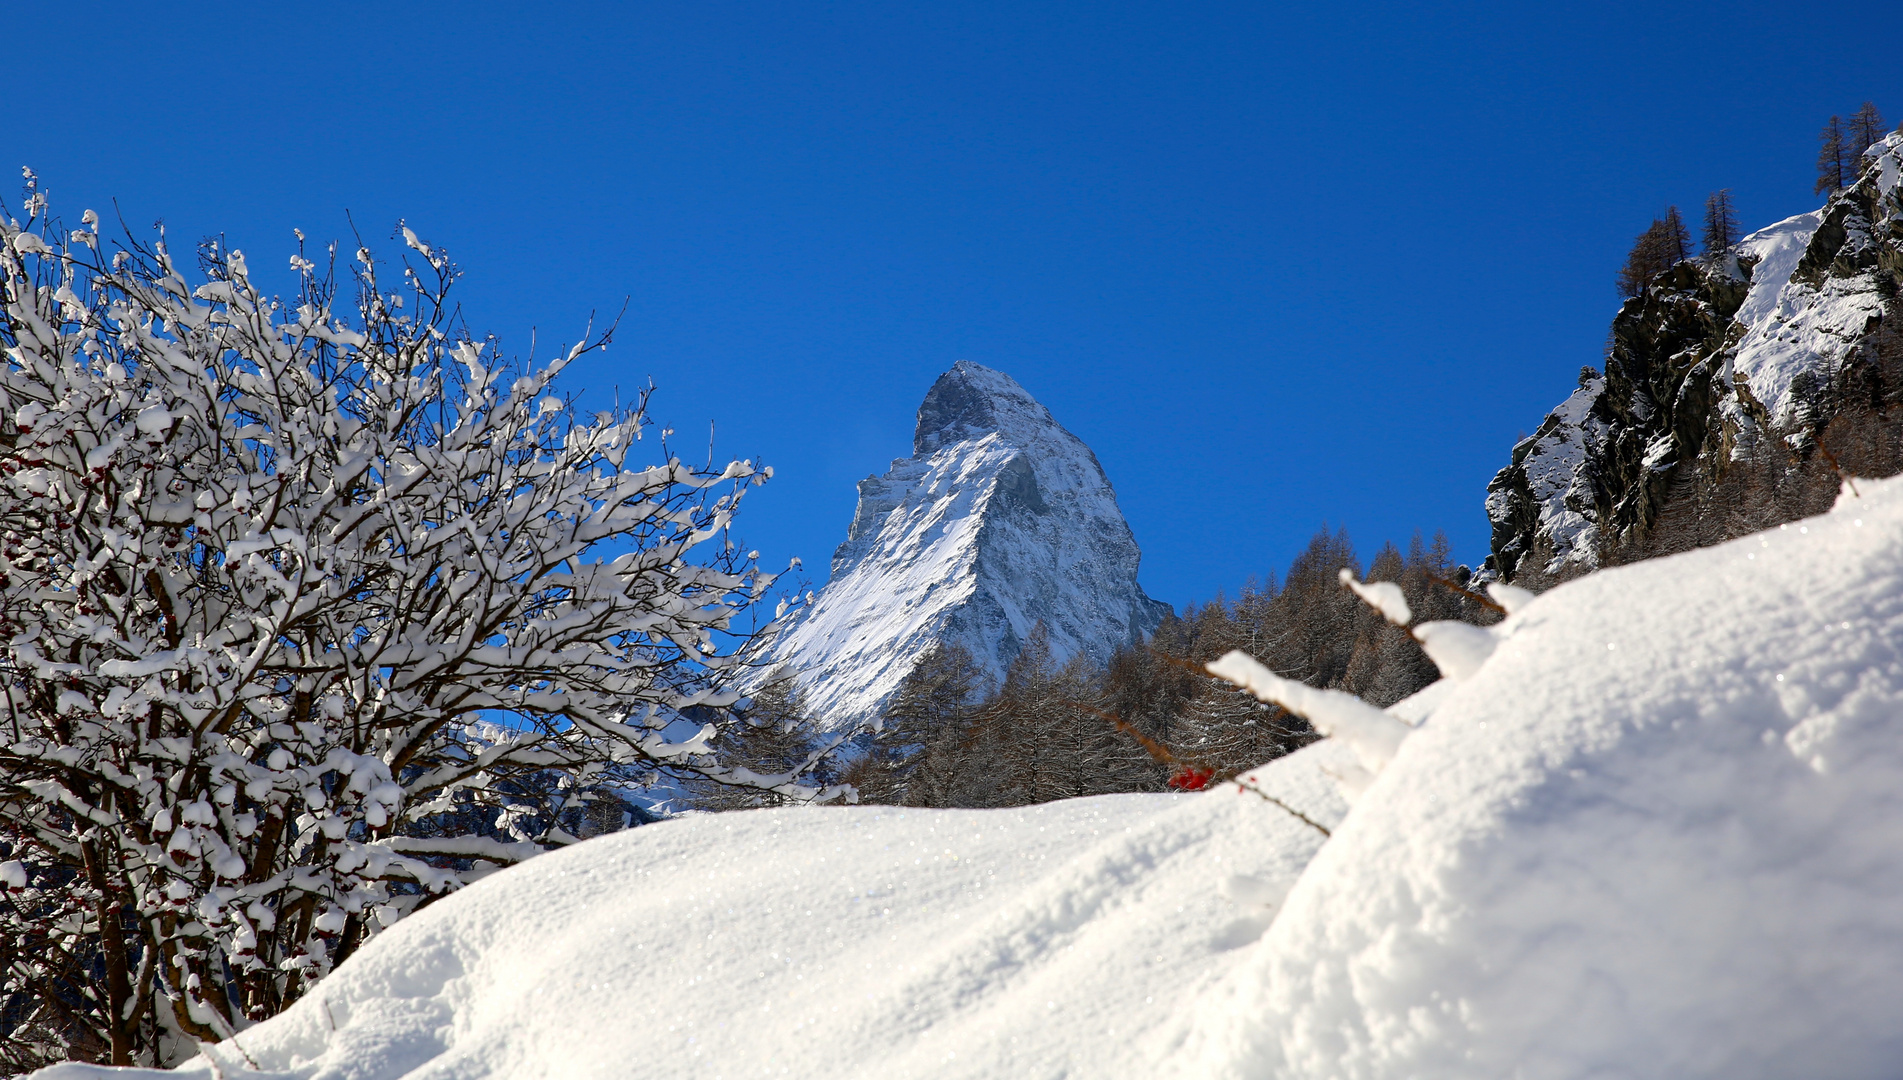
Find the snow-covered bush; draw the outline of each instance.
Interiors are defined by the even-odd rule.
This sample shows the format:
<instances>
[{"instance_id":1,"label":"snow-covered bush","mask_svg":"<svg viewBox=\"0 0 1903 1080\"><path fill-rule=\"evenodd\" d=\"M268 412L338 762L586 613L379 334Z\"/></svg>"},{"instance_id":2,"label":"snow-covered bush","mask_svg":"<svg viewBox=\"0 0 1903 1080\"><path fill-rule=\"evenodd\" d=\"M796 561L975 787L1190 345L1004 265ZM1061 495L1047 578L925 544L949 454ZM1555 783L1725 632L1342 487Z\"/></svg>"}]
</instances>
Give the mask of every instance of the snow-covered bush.
<instances>
[{"instance_id":1,"label":"snow-covered bush","mask_svg":"<svg viewBox=\"0 0 1903 1080\"><path fill-rule=\"evenodd\" d=\"M572 840L563 814L640 777L673 770L810 796L792 774L764 778L720 767L708 752L715 725L681 725L683 709L705 722L735 697L720 684L744 639L731 622L772 580L733 550L724 530L744 488L768 473L740 460L718 469L635 462L645 405L583 418L551 388L563 367L607 338L586 339L548 365L503 365L454 325L446 297L455 268L405 227L400 284L389 285L367 249L347 262L355 311L333 311L337 275L300 254L290 259L302 287L292 302L262 293L241 252L207 241L194 285L164 243L104 245L93 212L70 234L54 222L30 174L24 219L1 222L0 627L7 694L0 726L0 955L7 1071L59 1056L163 1063L286 1007L368 935L477 875Z\"/></svg>"}]
</instances>

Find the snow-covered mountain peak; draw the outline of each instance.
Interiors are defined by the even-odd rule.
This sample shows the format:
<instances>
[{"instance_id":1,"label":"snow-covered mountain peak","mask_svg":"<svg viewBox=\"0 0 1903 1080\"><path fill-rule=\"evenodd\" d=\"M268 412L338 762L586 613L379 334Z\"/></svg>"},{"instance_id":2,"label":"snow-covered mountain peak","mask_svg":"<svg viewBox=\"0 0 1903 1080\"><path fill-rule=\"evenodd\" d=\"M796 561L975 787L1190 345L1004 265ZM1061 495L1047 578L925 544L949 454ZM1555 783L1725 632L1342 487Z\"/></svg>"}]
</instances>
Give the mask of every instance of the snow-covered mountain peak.
<instances>
[{"instance_id":1,"label":"snow-covered mountain peak","mask_svg":"<svg viewBox=\"0 0 1903 1080\"><path fill-rule=\"evenodd\" d=\"M1054 429L1063 430L1048 410L1007 374L969 361L959 361L932 385L919 409L914 439L914 457L923 457L945 446L992 433L998 433L1008 441L1022 445Z\"/></svg>"},{"instance_id":2,"label":"snow-covered mountain peak","mask_svg":"<svg viewBox=\"0 0 1903 1080\"><path fill-rule=\"evenodd\" d=\"M887 473L860 481L857 511L831 564L831 579L774 645L771 663L795 672L820 723L836 729L872 721L921 657L938 642L962 645L998 680L1036 624L1044 623L1059 661L1081 653L1099 661L1152 631L1169 609L1144 595L1136 580L1140 553L1095 454L1008 374L963 360L936 380L920 407L912 457L895 460Z\"/></svg>"}]
</instances>

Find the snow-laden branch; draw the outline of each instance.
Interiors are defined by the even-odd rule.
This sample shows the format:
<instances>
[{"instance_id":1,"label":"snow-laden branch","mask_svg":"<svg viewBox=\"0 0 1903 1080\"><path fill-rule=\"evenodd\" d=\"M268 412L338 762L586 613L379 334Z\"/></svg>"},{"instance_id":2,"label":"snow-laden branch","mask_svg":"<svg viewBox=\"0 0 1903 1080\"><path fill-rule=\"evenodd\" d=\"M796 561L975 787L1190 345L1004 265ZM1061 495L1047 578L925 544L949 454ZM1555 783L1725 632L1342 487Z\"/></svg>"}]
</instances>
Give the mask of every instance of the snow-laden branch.
<instances>
[{"instance_id":1,"label":"snow-laden branch","mask_svg":"<svg viewBox=\"0 0 1903 1080\"><path fill-rule=\"evenodd\" d=\"M1411 729L1400 720L1348 693L1310 686L1298 681L1282 678L1243 652L1233 650L1206 666L1209 672L1244 689L1261 701L1276 704L1306 719L1323 736L1342 739L1370 773L1377 773L1390 761Z\"/></svg>"},{"instance_id":2,"label":"snow-laden branch","mask_svg":"<svg viewBox=\"0 0 1903 1080\"><path fill-rule=\"evenodd\" d=\"M725 532L745 491L768 474L746 460L700 468L631 458L646 423L643 406L584 417L554 387L560 370L607 340L585 337L544 367L514 365L454 331L447 291L457 272L443 251L402 227L406 262L393 271L360 249L341 283L317 269L337 256L298 249L299 295L281 302L253 284L243 254L210 241L199 251L204 280L188 280L163 242L102 252L95 214L68 234L52 227L36 190L22 219L0 216L0 660L11 672L0 717L0 832L32 902L0 907L6 933L31 937L78 925L69 959L4 973L53 996L106 970L105 1002L77 1014L101 1045L166 1055L190 1039L213 1040L286 1006L361 940L489 863L513 862L586 833L589 810L663 773L759 785L798 799L820 796L798 776L743 777L714 758L735 693L718 681L747 643L735 620L773 580L730 552ZM691 717L694 738L667 738L664 729Z\"/></svg>"}]
</instances>

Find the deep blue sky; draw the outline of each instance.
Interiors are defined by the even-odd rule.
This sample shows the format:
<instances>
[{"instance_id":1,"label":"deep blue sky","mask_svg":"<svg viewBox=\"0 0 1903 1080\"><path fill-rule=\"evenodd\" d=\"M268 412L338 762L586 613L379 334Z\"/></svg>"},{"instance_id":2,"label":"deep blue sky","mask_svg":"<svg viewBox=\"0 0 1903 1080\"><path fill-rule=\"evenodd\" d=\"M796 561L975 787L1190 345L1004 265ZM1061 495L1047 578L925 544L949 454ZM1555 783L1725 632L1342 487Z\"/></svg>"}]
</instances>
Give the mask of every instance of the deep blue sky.
<instances>
[{"instance_id":1,"label":"deep blue sky","mask_svg":"<svg viewBox=\"0 0 1903 1080\"><path fill-rule=\"evenodd\" d=\"M914 409L936 375L960 358L1008 370L1099 454L1144 552L1142 579L1152 595L1182 605L1285 565L1321 523L1345 524L1366 556L1383 540L1444 528L1463 560L1485 555L1484 486L1511 448L1598 358L1615 305L1611 279L1633 237L1670 202L1694 215L1709 190L1729 186L1748 230L1810 208L1817 128L1868 99L1903 119L1903 5L1883 4L1040 4L39 4L9 8L7 166L32 165L67 217L116 198L131 223L164 219L177 243L222 230L255 268L285 265L296 226L318 239L346 235L345 209L382 249L399 216L462 263L470 324L525 349L530 328L561 342L632 297L616 346L570 382L591 394L656 381L655 413L697 448L715 420L718 453L771 462L779 477L750 496L738 531L773 564L798 554L817 583L852 514L855 481L908 452Z\"/></svg>"}]
</instances>

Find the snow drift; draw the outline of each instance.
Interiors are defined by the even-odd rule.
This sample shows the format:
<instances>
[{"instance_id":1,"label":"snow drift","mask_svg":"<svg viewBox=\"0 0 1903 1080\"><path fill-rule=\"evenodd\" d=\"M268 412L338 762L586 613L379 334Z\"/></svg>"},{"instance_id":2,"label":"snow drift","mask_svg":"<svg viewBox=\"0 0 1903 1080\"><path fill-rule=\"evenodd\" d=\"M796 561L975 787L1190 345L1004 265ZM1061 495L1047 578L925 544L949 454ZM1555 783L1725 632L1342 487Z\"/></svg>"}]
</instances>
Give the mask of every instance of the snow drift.
<instances>
[{"instance_id":1,"label":"snow drift","mask_svg":"<svg viewBox=\"0 0 1903 1080\"><path fill-rule=\"evenodd\" d=\"M186 1075L344 1080L411 1078L758 1077L1111 1077L1125 1074L1134 1043L1163 1028L1176 995L1209 979L1259 936L1279 898L1323 839L1279 809L1230 795L1101 796L1013 810L947 811L828 807L695 816L602 837L499 873L386 931L289 1012L207 1052L218 1060L187 1064ZM1337 753L1325 744L1265 768L1261 782L1310 815L1332 823L1346 808L1321 770ZM49 1080L125 1074L69 1065L41 1072Z\"/></svg>"},{"instance_id":2,"label":"snow drift","mask_svg":"<svg viewBox=\"0 0 1903 1080\"><path fill-rule=\"evenodd\" d=\"M1599 573L1552 591L1498 628L1495 653L1470 680L1452 687L1309 868L1259 948L1200 1013L1200 1057L1219 1076L1616 1076L1841 1077L1893 1075L1903 1044L1903 795L1903 480L1859 485L1835 512L1703 551Z\"/></svg>"},{"instance_id":3,"label":"snow drift","mask_svg":"<svg viewBox=\"0 0 1903 1080\"><path fill-rule=\"evenodd\" d=\"M1903 657L1903 480L1860 483L1831 513L1717 547L1587 576L1516 608L1477 667L1390 710L1413 726L1347 814L1332 781L1356 760L1331 740L1260 769L1252 782L1333 829L1330 838L1233 785L1199 796L1109 796L1011 811L790 810L690 818L592 841L495 875L380 935L289 1013L213 1049L223 1076L326 1078L611 1076L998 1077L1230 1076L1575 1078L1722 1075L1731 1080L1892 1076L1903 1050ZM89 1066L59 1066L46 1080L107 1075Z\"/></svg>"}]
</instances>

